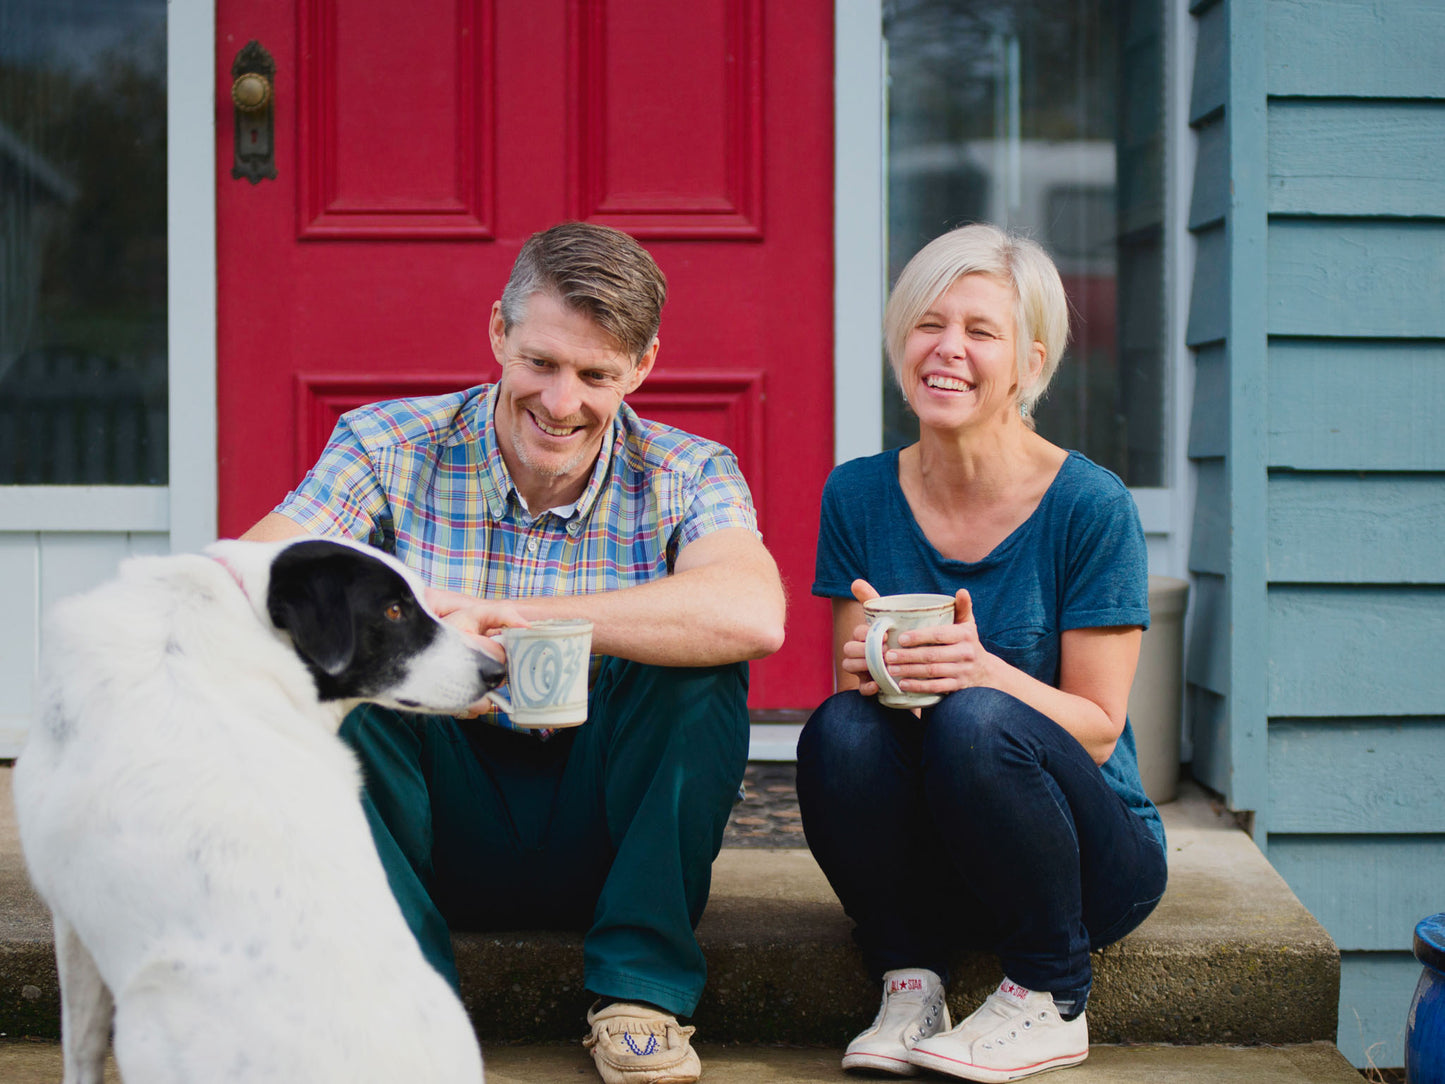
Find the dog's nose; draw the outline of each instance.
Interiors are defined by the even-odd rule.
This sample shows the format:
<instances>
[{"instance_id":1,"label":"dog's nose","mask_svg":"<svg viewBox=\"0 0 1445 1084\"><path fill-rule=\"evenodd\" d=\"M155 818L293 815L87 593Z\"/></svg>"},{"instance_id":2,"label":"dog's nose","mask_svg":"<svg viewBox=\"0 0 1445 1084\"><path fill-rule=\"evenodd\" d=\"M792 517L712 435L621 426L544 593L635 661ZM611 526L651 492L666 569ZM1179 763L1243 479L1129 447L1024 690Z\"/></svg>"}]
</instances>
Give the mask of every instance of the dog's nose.
<instances>
[{"instance_id":1,"label":"dog's nose","mask_svg":"<svg viewBox=\"0 0 1445 1084\"><path fill-rule=\"evenodd\" d=\"M489 689L502 683L506 675L506 665L485 652L479 652L480 657L479 666L479 671L484 682Z\"/></svg>"}]
</instances>

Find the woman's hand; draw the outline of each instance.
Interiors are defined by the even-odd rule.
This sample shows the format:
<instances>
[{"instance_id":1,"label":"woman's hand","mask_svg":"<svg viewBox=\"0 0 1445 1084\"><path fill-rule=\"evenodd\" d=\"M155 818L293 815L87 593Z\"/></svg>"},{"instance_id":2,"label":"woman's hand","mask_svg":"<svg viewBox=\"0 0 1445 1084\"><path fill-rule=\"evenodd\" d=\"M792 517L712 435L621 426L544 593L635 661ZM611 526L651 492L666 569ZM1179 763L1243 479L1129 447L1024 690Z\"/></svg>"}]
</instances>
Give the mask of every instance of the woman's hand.
<instances>
[{"instance_id":1,"label":"woman's hand","mask_svg":"<svg viewBox=\"0 0 1445 1084\"><path fill-rule=\"evenodd\" d=\"M990 684L990 664L992 657L981 644L972 614L971 597L965 589L956 591L954 624L899 632L897 649L886 650L884 658L889 671L904 692L945 694L961 688ZM842 646L842 669L858 677L860 694L873 696L879 689L867 669L864 644L868 625L864 623L856 627L851 638ZM879 595L871 585L860 579L852 584L853 594L860 604Z\"/></svg>"},{"instance_id":2,"label":"woman's hand","mask_svg":"<svg viewBox=\"0 0 1445 1084\"><path fill-rule=\"evenodd\" d=\"M865 659L865 642L868 625L866 621L856 624L846 633L847 624L835 619L835 644L846 636L846 640L836 647L840 670L858 680L858 691L863 695L872 696L878 692L878 685L870 676ZM873 598L879 597L879 592L866 581L860 578L851 583L851 590L859 605L855 607L850 604L839 612L861 614L861 604Z\"/></svg>"}]
</instances>

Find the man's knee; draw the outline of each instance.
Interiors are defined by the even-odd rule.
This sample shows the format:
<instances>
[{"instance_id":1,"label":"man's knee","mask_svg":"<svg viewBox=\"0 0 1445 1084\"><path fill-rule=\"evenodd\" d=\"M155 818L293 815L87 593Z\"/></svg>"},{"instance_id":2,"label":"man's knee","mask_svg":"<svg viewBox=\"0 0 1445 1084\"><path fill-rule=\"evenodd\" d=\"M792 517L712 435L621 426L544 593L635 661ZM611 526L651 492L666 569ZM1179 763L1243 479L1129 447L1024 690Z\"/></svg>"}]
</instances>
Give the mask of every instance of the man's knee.
<instances>
[{"instance_id":1,"label":"man's knee","mask_svg":"<svg viewBox=\"0 0 1445 1084\"><path fill-rule=\"evenodd\" d=\"M749 724L747 705L748 671L746 662L707 667L674 667L658 666L608 658L595 687L590 711L597 717L593 720L615 740L701 741L709 745L745 742Z\"/></svg>"}]
</instances>

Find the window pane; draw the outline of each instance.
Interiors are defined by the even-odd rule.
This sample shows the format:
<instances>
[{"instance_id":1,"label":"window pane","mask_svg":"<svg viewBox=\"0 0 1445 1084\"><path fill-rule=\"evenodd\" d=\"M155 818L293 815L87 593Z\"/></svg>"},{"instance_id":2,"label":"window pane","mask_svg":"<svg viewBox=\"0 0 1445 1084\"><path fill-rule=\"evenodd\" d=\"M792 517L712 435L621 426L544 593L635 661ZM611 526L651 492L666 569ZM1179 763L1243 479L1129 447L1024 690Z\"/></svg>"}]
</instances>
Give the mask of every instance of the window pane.
<instances>
[{"instance_id":1,"label":"window pane","mask_svg":"<svg viewBox=\"0 0 1445 1084\"><path fill-rule=\"evenodd\" d=\"M0 484L163 484L167 481L166 158L166 0L0 0Z\"/></svg>"},{"instance_id":2,"label":"window pane","mask_svg":"<svg viewBox=\"0 0 1445 1084\"><path fill-rule=\"evenodd\" d=\"M890 284L919 247L952 227L982 220L1021 230L1045 246L1060 268L1073 311L1071 342L1049 392L1036 411L1038 430L1055 443L1082 451L1135 486L1158 486L1163 478L1162 51L1162 4L1157 0L891 0L884 9L888 60L888 243ZM885 443L891 447L916 440L916 425L885 365Z\"/></svg>"}]
</instances>

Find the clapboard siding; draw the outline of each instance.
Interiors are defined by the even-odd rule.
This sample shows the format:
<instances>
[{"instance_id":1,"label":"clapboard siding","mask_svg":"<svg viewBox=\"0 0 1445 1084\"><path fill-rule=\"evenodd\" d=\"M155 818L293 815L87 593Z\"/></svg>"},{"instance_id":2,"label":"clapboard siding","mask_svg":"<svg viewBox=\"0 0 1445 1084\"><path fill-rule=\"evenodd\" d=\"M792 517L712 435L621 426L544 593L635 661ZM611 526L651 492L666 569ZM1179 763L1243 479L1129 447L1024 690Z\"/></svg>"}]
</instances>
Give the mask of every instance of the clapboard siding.
<instances>
[{"instance_id":1,"label":"clapboard siding","mask_svg":"<svg viewBox=\"0 0 1445 1084\"><path fill-rule=\"evenodd\" d=\"M1445 470L1445 425L1440 424L1440 405L1445 402L1445 346L1438 342L1275 339L1269 345L1269 465L1321 470ZM1203 379L1203 354L1196 366L1196 381ZM1190 454L1196 454L1192 436Z\"/></svg>"},{"instance_id":2,"label":"clapboard siding","mask_svg":"<svg viewBox=\"0 0 1445 1084\"><path fill-rule=\"evenodd\" d=\"M1191 6L1198 40L1187 116L1196 133L1196 161L1187 214L1197 251L1184 339L1196 353L1188 449L1197 481L1189 565L1195 577L1186 673L1186 702L1195 777L1254 815L1255 838L1345 950L1338 1043L1356 1065L1400 1066L1405 1012L1418 968L1406 950L1414 923L1445 899L1445 672L1435 647L1445 639L1445 452L1445 429L1436 416L1445 396L1445 64L1445 4L1435 0L1228 0Z\"/></svg>"},{"instance_id":3,"label":"clapboard siding","mask_svg":"<svg viewBox=\"0 0 1445 1084\"><path fill-rule=\"evenodd\" d=\"M1229 299L1228 256L1225 227L1221 224L1197 232L1196 237L1195 265L1185 339L1190 347L1197 347L1224 339L1229 317Z\"/></svg>"},{"instance_id":4,"label":"clapboard siding","mask_svg":"<svg viewBox=\"0 0 1445 1084\"><path fill-rule=\"evenodd\" d=\"M1445 519L1445 474L1304 473L1288 471L1271 473L1268 494L1268 572L1271 582L1445 584L1445 550L1437 531Z\"/></svg>"},{"instance_id":5,"label":"clapboard siding","mask_svg":"<svg viewBox=\"0 0 1445 1084\"><path fill-rule=\"evenodd\" d=\"M1445 222L1421 222L1281 219L1271 222L1268 233L1268 332L1275 335L1399 338L1445 338Z\"/></svg>"},{"instance_id":6,"label":"clapboard siding","mask_svg":"<svg viewBox=\"0 0 1445 1084\"><path fill-rule=\"evenodd\" d=\"M1438 910L1445 885L1445 835L1394 835L1374 837L1304 836L1270 834L1269 860L1287 881L1300 900L1326 928L1342 951L1409 950L1415 923Z\"/></svg>"},{"instance_id":7,"label":"clapboard siding","mask_svg":"<svg viewBox=\"0 0 1445 1084\"><path fill-rule=\"evenodd\" d=\"M1228 694L1230 681L1229 654L1231 627L1226 581L1223 576L1196 572L1190 605L1192 632L1189 643L1185 674L1187 682L1221 696Z\"/></svg>"},{"instance_id":8,"label":"clapboard siding","mask_svg":"<svg viewBox=\"0 0 1445 1084\"><path fill-rule=\"evenodd\" d=\"M1228 434L1228 384L1227 361L1223 344L1213 344L1200 348L1195 354L1194 385L1187 453L1192 460L1223 456L1227 450Z\"/></svg>"},{"instance_id":9,"label":"clapboard siding","mask_svg":"<svg viewBox=\"0 0 1445 1084\"><path fill-rule=\"evenodd\" d=\"M1445 717L1422 719L1344 719L1272 720L1269 727L1270 832L1312 833L1434 833L1445 839ZM1435 888L1445 903L1445 861L1439 861L1432 871ZM1354 845L1369 847L1368 841Z\"/></svg>"},{"instance_id":10,"label":"clapboard siding","mask_svg":"<svg viewBox=\"0 0 1445 1084\"><path fill-rule=\"evenodd\" d=\"M1227 703L1224 697L1197 685L1189 684L1186 689L1186 715L1191 723L1193 757L1190 766L1191 775L1202 784L1221 794L1231 793L1231 759Z\"/></svg>"},{"instance_id":11,"label":"clapboard siding","mask_svg":"<svg viewBox=\"0 0 1445 1084\"><path fill-rule=\"evenodd\" d=\"M1382 953L1351 953L1341 953L1341 993L1337 1044L1342 1054L1357 1066L1402 1067L1405 1029L1410 1003L1421 972L1421 967L1410 952Z\"/></svg>"},{"instance_id":12,"label":"clapboard siding","mask_svg":"<svg viewBox=\"0 0 1445 1084\"><path fill-rule=\"evenodd\" d=\"M92 587L113 576L120 561L129 556L168 553L169 534L153 532L34 531L0 531L0 584L5 585L9 616L0 635L0 682L5 694L0 710L0 757L13 757L20 751L34 711L34 680L39 651L43 648L41 633L45 611L57 600Z\"/></svg>"},{"instance_id":13,"label":"clapboard siding","mask_svg":"<svg viewBox=\"0 0 1445 1084\"><path fill-rule=\"evenodd\" d=\"M1191 535L1189 568L1196 573L1212 573L1222 576L1228 571L1230 529L1227 481L1223 459L1207 459L1196 462L1196 500Z\"/></svg>"},{"instance_id":14,"label":"clapboard siding","mask_svg":"<svg viewBox=\"0 0 1445 1084\"><path fill-rule=\"evenodd\" d=\"M1445 145L1445 101L1415 102L1284 100L1269 105L1269 209L1272 214L1422 216L1445 217L1445 172L1441 171L1440 147Z\"/></svg>"},{"instance_id":15,"label":"clapboard siding","mask_svg":"<svg viewBox=\"0 0 1445 1084\"><path fill-rule=\"evenodd\" d=\"M36 540L33 534L0 534L0 584L4 585L6 616L0 623L0 687L4 692L4 705L0 709L0 730L6 729L6 718L13 718L12 726L18 726L18 720L29 716L32 710L34 673L36 657L35 630L41 608Z\"/></svg>"},{"instance_id":16,"label":"clapboard siding","mask_svg":"<svg viewBox=\"0 0 1445 1084\"><path fill-rule=\"evenodd\" d=\"M1188 223L1189 229L1197 231L1207 226L1221 223L1226 213L1229 189L1227 130L1223 116L1200 123L1197 130L1196 156Z\"/></svg>"},{"instance_id":17,"label":"clapboard siding","mask_svg":"<svg viewBox=\"0 0 1445 1084\"><path fill-rule=\"evenodd\" d=\"M1196 123L1223 110L1228 91L1227 4L1221 3L1195 9L1197 34L1195 65L1192 79L1189 117L1190 123Z\"/></svg>"},{"instance_id":18,"label":"clapboard siding","mask_svg":"<svg viewBox=\"0 0 1445 1084\"><path fill-rule=\"evenodd\" d=\"M1437 715L1445 701L1445 666L1441 665L1438 645L1445 640L1445 588L1275 586L1268 591L1268 714L1272 716L1326 716Z\"/></svg>"},{"instance_id":19,"label":"clapboard siding","mask_svg":"<svg viewBox=\"0 0 1445 1084\"><path fill-rule=\"evenodd\" d=\"M1266 0L1265 6L1269 56L1268 91L1276 96L1302 96L1410 98L1445 98L1445 65L1441 65L1441 43L1445 41L1445 5L1438 0Z\"/></svg>"}]
</instances>

